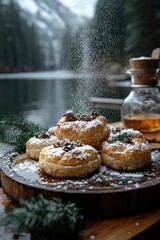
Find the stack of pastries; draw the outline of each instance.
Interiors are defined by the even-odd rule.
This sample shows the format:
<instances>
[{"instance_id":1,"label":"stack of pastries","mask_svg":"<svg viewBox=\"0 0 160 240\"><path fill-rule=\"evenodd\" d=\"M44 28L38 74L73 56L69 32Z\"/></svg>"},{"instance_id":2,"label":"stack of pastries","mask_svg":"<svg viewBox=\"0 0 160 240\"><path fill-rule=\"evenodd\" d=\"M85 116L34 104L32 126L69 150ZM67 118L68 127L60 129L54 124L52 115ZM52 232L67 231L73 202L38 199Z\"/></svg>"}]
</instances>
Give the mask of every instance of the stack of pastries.
<instances>
[{"instance_id":1,"label":"stack of pastries","mask_svg":"<svg viewBox=\"0 0 160 240\"><path fill-rule=\"evenodd\" d=\"M107 119L94 110L91 112L79 115L74 114L73 111L67 111L54 127L50 128L47 132L38 133L26 142L26 153L30 158L38 160L38 165L41 171L57 178L84 177L100 168L100 164L104 164L108 167L118 170L133 170L141 168L149 164L151 160L151 152L149 144L141 133L132 129L120 129L109 126Z\"/></svg>"}]
</instances>

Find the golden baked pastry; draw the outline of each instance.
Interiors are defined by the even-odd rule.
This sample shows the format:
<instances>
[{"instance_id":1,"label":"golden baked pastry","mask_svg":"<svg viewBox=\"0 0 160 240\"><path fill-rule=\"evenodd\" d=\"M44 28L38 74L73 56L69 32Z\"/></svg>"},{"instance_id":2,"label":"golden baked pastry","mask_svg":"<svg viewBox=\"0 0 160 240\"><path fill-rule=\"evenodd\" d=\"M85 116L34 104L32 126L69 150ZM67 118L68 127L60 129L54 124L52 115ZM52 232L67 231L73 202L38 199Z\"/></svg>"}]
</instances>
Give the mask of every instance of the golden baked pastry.
<instances>
[{"instance_id":1,"label":"golden baked pastry","mask_svg":"<svg viewBox=\"0 0 160 240\"><path fill-rule=\"evenodd\" d=\"M72 111L68 111L59 121L55 129L55 134L59 140L60 138L61 140L66 138L70 140L71 141L81 141L82 143L90 145L94 147L98 150L102 149L101 148L102 142L106 139L108 139L110 133L110 129L107 123L108 123L107 119L95 111L91 111L90 113L81 115L75 115Z\"/></svg>"},{"instance_id":2,"label":"golden baked pastry","mask_svg":"<svg viewBox=\"0 0 160 240\"><path fill-rule=\"evenodd\" d=\"M26 146L26 152L29 157L33 159L38 160L39 158L39 156L41 149L52 144L56 141L58 140L56 136L54 134L53 136L53 131L51 135L51 133L47 132L40 132L42 133L38 133L34 135L35 136L31 138L27 141Z\"/></svg>"},{"instance_id":3,"label":"golden baked pastry","mask_svg":"<svg viewBox=\"0 0 160 240\"><path fill-rule=\"evenodd\" d=\"M51 135L55 135L55 132L56 126L52 126L54 127L50 127L47 132L48 133Z\"/></svg>"},{"instance_id":4,"label":"golden baked pastry","mask_svg":"<svg viewBox=\"0 0 160 240\"><path fill-rule=\"evenodd\" d=\"M85 145L79 142L71 142L67 139L59 141L58 141L52 145L47 147L43 148L40 154L38 165L39 165L40 170L52 176L57 178L76 177L83 177L91 173L97 169L98 169L101 163L101 158L96 149L89 145Z\"/></svg>"},{"instance_id":5,"label":"golden baked pastry","mask_svg":"<svg viewBox=\"0 0 160 240\"><path fill-rule=\"evenodd\" d=\"M139 169L149 164L151 160L151 150L148 143L140 132L132 129L117 129L117 133L116 131L112 129L109 139L102 144L101 157L104 164L109 167L118 170L134 170Z\"/></svg>"}]
</instances>

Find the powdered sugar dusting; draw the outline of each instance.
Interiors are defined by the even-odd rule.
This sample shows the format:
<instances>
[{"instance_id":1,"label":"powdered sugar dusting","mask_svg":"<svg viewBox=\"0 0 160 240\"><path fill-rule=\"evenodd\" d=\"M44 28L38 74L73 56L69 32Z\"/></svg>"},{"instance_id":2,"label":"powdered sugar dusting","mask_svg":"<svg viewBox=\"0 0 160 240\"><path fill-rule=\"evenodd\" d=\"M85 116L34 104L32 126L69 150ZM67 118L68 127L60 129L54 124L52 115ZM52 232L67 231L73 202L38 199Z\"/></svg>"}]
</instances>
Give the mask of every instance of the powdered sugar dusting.
<instances>
[{"instance_id":1,"label":"powdered sugar dusting","mask_svg":"<svg viewBox=\"0 0 160 240\"><path fill-rule=\"evenodd\" d=\"M142 137L142 134L138 131L131 128L129 129L123 129L119 132L116 133L112 132L114 129L115 128L110 128L111 132L110 135L110 139L115 138L116 138L121 134L127 134L125 133L129 134L133 135L131 136L137 137L141 135Z\"/></svg>"},{"instance_id":2,"label":"powdered sugar dusting","mask_svg":"<svg viewBox=\"0 0 160 240\"><path fill-rule=\"evenodd\" d=\"M67 129L77 130L77 129L81 131L87 131L89 129L97 129L97 126L99 126L103 125L102 121L99 120L99 119L95 119L91 121L80 121L78 120L74 121L74 125L73 122L67 122L67 124L63 124L60 126L62 130L63 128L64 130Z\"/></svg>"},{"instance_id":3,"label":"powdered sugar dusting","mask_svg":"<svg viewBox=\"0 0 160 240\"><path fill-rule=\"evenodd\" d=\"M137 150L150 150L149 144L143 137L142 133L139 132L139 131L132 129L125 129L117 130L117 132L116 133L116 128L110 128L111 131L110 136L108 140L109 144L107 143L104 144L108 145L111 150L112 147L116 149L117 147L117 151L121 152L125 152L129 151L129 152Z\"/></svg>"},{"instance_id":4,"label":"powdered sugar dusting","mask_svg":"<svg viewBox=\"0 0 160 240\"><path fill-rule=\"evenodd\" d=\"M56 157L61 158L62 156L65 152L61 147L57 148L55 148L51 145L47 147L46 146L44 150L41 151L45 151L45 152L49 157L49 154L51 158L52 157L53 153Z\"/></svg>"},{"instance_id":5,"label":"powdered sugar dusting","mask_svg":"<svg viewBox=\"0 0 160 240\"><path fill-rule=\"evenodd\" d=\"M143 169L138 171L124 172L120 172L109 168L103 165L100 166L99 170L98 170L89 176L85 178L79 179L55 179L51 177L46 174L44 174L39 170L38 165L36 161L28 162L26 161L19 163L12 167L14 172L24 178L28 181L33 182L33 185L37 184L44 188L44 189L50 187L53 189L62 191L67 190L77 190L82 192L96 190L103 190L115 188L123 188L127 190L130 190L134 188L140 188L143 183L149 182L157 178L160 178L160 150L156 150L152 152L152 159L151 164L147 167Z\"/></svg>"},{"instance_id":6,"label":"powdered sugar dusting","mask_svg":"<svg viewBox=\"0 0 160 240\"><path fill-rule=\"evenodd\" d=\"M58 157L56 158L60 158L65 154L69 157L71 158L72 157L79 159L83 159L82 160L86 159L91 156L91 155L93 152L98 153L96 149L95 150L92 146L88 145L84 145L79 147L76 147L72 149L69 149L71 150L66 152L62 147L53 147L51 144L50 146L43 148L45 149L41 151L46 153L44 154L46 154L48 158L53 158L53 156Z\"/></svg>"},{"instance_id":7,"label":"powdered sugar dusting","mask_svg":"<svg viewBox=\"0 0 160 240\"><path fill-rule=\"evenodd\" d=\"M142 57L135 58L131 58L131 60L147 60L151 59L151 57L141 56Z\"/></svg>"},{"instance_id":8,"label":"powdered sugar dusting","mask_svg":"<svg viewBox=\"0 0 160 240\"><path fill-rule=\"evenodd\" d=\"M131 143L126 143L128 144L121 142L117 142L119 141L112 143L111 143L108 145L111 150L113 146L114 149L118 149L116 151L117 154L125 154L125 152L133 152L137 150L145 150L149 149L147 150L151 149L149 148L149 144L146 142L142 142L134 141L133 139L133 143L129 144Z\"/></svg>"},{"instance_id":9,"label":"powdered sugar dusting","mask_svg":"<svg viewBox=\"0 0 160 240\"><path fill-rule=\"evenodd\" d=\"M43 144L47 143L45 144L54 142L58 139L54 136L49 137L51 138L41 138L33 137L28 140L28 143L30 143L38 145L45 143Z\"/></svg>"},{"instance_id":10,"label":"powdered sugar dusting","mask_svg":"<svg viewBox=\"0 0 160 240\"><path fill-rule=\"evenodd\" d=\"M79 122L80 129L83 131L87 131L86 130L91 128L92 129L96 129L98 125L99 126L103 124L102 123L99 119L94 119L93 121L85 122L86 121Z\"/></svg>"}]
</instances>

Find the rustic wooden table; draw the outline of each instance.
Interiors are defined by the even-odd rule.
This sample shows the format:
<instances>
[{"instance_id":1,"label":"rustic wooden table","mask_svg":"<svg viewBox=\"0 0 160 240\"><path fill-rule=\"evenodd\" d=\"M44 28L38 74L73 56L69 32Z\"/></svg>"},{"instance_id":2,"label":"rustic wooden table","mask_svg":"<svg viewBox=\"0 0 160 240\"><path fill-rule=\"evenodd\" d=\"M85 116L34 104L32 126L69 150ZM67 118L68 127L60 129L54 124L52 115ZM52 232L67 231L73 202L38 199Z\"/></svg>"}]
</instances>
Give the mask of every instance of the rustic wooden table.
<instances>
[{"instance_id":1,"label":"rustic wooden table","mask_svg":"<svg viewBox=\"0 0 160 240\"><path fill-rule=\"evenodd\" d=\"M79 233L77 240L115 240L140 239L144 240L151 239L160 239L160 208L159 208L141 213L128 216L118 217L114 217L106 219L97 219L99 220L88 219L84 229ZM14 208L14 203L9 199L7 197L3 192L2 187L0 190L0 215L6 210Z\"/></svg>"},{"instance_id":2,"label":"rustic wooden table","mask_svg":"<svg viewBox=\"0 0 160 240\"><path fill-rule=\"evenodd\" d=\"M145 240L150 239L160 239L160 205L159 208L154 209L139 213L127 216L123 216L111 217L103 219L88 219L84 229L80 232L78 236L78 240L114 240L141 239ZM15 205L7 197L3 192L2 187L0 190L0 214L4 212L6 208L11 208ZM153 143L153 147L160 147L160 131L155 133L144 133L145 137L154 138L159 143ZM111 124L117 126L122 126L122 123Z\"/></svg>"},{"instance_id":3,"label":"rustic wooden table","mask_svg":"<svg viewBox=\"0 0 160 240\"><path fill-rule=\"evenodd\" d=\"M141 240L154 239L160 239L160 208L154 210L145 212L140 214L130 215L132 216L121 217L111 218L102 220L88 220L88 222L84 230L80 232L78 240L87 240L91 239L100 240L122 240L133 239L138 240L143 239Z\"/></svg>"}]
</instances>

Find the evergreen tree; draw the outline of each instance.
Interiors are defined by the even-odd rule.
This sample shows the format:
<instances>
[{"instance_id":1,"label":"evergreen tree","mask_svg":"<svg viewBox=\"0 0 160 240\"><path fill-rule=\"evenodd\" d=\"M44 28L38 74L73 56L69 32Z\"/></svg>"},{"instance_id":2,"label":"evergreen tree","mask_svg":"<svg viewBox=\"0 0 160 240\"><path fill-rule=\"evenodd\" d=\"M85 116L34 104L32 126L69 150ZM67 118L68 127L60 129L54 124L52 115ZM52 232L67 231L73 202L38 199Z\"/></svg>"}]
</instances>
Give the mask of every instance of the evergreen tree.
<instances>
[{"instance_id":1,"label":"evergreen tree","mask_svg":"<svg viewBox=\"0 0 160 240\"><path fill-rule=\"evenodd\" d=\"M0 35L0 69L7 71L22 71L28 69L35 70L40 69L43 65L43 54L39 44L37 35L33 25L30 26L26 21L20 14L18 5L12 0L7 4L2 4L0 1L0 26L1 30Z\"/></svg>"},{"instance_id":2,"label":"evergreen tree","mask_svg":"<svg viewBox=\"0 0 160 240\"><path fill-rule=\"evenodd\" d=\"M122 0L99 0L96 7L95 17L94 18L91 30L91 34L92 38L91 42L92 50L94 54L93 58L97 58L104 57L108 59L116 62L121 60L121 59L124 55L124 39L125 23L124 6L124 1Z\"/></svg>"},{"instance_id":3,"label":"evergreen tree","mask_svg":"<svg viewBox=\"0 0 160 240\"><path fill-rule=\"evenodd\" d=\"M65 31L63 35L62 42L61 56L60 63L60 67L66 69L74 69L75 67L75 60L76 62L75 56L76 48L75 50L76 40L76 34L73 34L69 26L67 26Z\"/></svg>"},{"instance_id":4,"label":"evergreen tree","mask_svg":"<svg viewBox=\"0 0 160 240\"><path fill-rule=\"evenodd\" d=\"M160 36L160 1L158 0L154 0L154 4L155 18L155 35L153 48L157 48L160 47L160 40L159 42Z\"/></svg>"},{"instance_id":5,"label":"evergreen tree","mask_svg":"<svg viewBox=\"0 0 160 240\"><path fill-rule=\"evenodd\" d=\"M103 57L108 62L119 62L123 65L124 53L124 35L125 27L124 4L124 0L99 0L96 7L96 10L94 19L89 21L85 24L79 27L75 34L73 36L68 29L64 35L63 46L63 55L62 60L67 68L85 70L90 69L96 65L97 61L102 61Z\"/></svg>"},{"instance_id":6,"label":"evergreen tree","mask_svg":"<svg viewBox=\"0 0 160 240\"><path fill-rule=\"evenodd\" d=\"M6 59L5 50L5 46L7 46L3 43L5 43L5 30L4 26L3 11L4 11L2 2L1 1L1 0L0 1L0 30L1 28L0 35L0 68L1 68L0 70L3 70L5 65Z\"/></svg>"},{"instance_id":7,"label":"evergreen tree","mask_svg":"<svg viewBox=\"0 0 160 240\"><path fill-rule=\"evenodd\" d=\"M68 69L68 68L73 70L74 69L79 69L81 65L82 61L83 53L83 39L84 35L83 34L83 29L86 27L84 26L80 26L77 31L72 34L70 30L68 28L66 32L65 31L62 43L63 49L63 53L61 61L62 61L64 67Z\"/></svg>"},{"instance_id":8,"label":"evergreen tree","mask_svg":"<svg viewBox=\"0 0 160 240\"><path fill-rule=\"evenodd\" d=\"M159 47L159 39L160 35L156 36L157 35L158 19L158 13L156 16L155 2L157 1L151 0L135 0L129 1L131 0L126 0L126 2L125 6L127 19L126 40L127 57L129 58L133 57L146 56L150 56L151 52L155 47ZM159 28L160 26L160 22L159 23ZM160 27L159 30L160 32ZM160 17L159 20L160 21Z\"/></svg>"}]
</instances>

